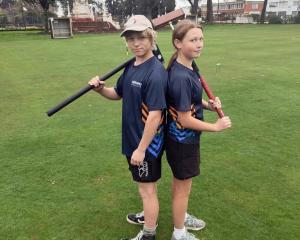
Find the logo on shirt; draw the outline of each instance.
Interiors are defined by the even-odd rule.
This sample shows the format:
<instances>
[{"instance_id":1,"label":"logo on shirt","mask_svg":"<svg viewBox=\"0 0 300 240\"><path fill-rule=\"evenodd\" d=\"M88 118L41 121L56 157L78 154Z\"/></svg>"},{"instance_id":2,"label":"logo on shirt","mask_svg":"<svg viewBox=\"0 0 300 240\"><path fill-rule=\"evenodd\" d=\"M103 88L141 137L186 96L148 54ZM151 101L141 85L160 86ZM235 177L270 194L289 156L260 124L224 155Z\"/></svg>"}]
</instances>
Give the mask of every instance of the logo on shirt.
<instances>
[{"instance_id":1,"label":"logo on shirt","mask_svg":"<svg viewBox=\"0 0 300 240\"><path fill-rule=\"evenodd\" d=\"M143 83L138 82L133 80L131 83L132 86L136 87L141 88L142 84Z\"/></svg>"}]
</instances>

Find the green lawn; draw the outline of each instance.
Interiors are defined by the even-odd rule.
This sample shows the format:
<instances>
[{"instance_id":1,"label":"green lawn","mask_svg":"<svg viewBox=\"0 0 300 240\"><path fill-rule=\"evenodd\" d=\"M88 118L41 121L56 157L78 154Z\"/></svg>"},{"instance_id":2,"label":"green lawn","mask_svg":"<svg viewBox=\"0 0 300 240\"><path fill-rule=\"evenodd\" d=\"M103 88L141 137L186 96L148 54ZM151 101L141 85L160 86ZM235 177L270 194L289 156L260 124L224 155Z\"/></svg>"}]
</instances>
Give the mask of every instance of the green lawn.
<instances>
[{"instance_id":1,"label":"green lawn","mask_svg":"<svg viewBox=\"0 0 300 240\"><path fill-rule=\"evenodd\" d=\"M110 102L90 92L51 118L46 117L46 111L84 86L92 76L105 73L128 58L123 41L116 34L80 35L68 40L55 40L35 32L0 32L0 112L1 116L0 137L0 239L35 240L45 239L58 240L112 240L135 235L140 228L126 223L125 214L141 210L140 200L120 148L121 102ZM203 218L207 223L207 228L195 234L202 240L300 240L300 156L299 152L300 134L299 120L300 116L300 25L223 25L205 27L205 51L197 63L217 96L222 99L224 112L233 120L233 129L218 134L206 133L202 135L202 176L195 178L188 212ZM161 207L157 240L170 240L172 230L170 185L172 176L164 157L162 178L159 182L159 195ZM158 43L167 61L173 51L170 40L171 31L159 32ZM206 121L215 121L216 114L206 113ZM107 81L108 86L114 85L116 77ZM222 65L216 70L217 62Z\"/></svg>"}]
</instances>

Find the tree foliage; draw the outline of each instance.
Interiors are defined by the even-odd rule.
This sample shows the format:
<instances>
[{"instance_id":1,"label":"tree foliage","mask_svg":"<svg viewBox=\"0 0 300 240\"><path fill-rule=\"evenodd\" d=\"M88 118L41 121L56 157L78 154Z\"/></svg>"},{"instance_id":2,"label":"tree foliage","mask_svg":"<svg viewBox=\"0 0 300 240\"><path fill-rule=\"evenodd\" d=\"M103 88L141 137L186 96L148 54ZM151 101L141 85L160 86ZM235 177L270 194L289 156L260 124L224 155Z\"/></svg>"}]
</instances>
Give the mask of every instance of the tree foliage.
<instances>
[{"instance_id":1,"label":"tree foliage","mask_svg":"<svg viewBox=\"0 0 300 240\"><path fill-rule=\"evenodd\" d=\"M17 0L0 0L0 8L4 8L2 9L8 8L13 5L16 4Z\"/></svg>"},{"instance_id":2,"label":"tree foliage","mask_svg":"<svg viewBox=\"0 0 300 240\"><path fill-rule=\"evenodd\" d=\"M112 16L112 18L118 22L122 25L130 15L140 14L144 15L150 19L156 18L157 16L162 15L171 11L175 10L175 0L145 0L141 1L135 0L106 0L105 3L107 10Z\"/></svg>"}]
</instances>

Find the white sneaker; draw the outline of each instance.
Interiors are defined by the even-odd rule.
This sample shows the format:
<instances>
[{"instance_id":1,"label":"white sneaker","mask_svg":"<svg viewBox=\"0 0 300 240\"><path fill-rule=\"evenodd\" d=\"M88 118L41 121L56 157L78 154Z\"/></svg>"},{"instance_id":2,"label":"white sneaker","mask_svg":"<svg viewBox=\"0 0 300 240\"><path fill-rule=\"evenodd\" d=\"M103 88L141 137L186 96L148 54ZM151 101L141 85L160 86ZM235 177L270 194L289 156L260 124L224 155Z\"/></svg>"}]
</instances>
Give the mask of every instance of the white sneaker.
<instances>
[{"instance_id":1,"label":"white sneaker","mask_svg":"<svg viewBox=\"0 0 300 240\"><path fill-rule=\"evenodd\" d=\"M144 213L142 210L142 212L134 214L135 213L131 214L128 214L126 217L127 222L133 224L139 225L143 225L145 221L144 220Z\"/></svg>"},{"instance_id":2,"label":"white sneaker","mask_svg":"<svg viewBox=\"0 0 300 240\"><path fill-rule=\"evenodd\" d=\"M188 214L187 213L187 218L185 219L184 226L185 226L187 230L191 230L198 231L204 228L206 224L205 223L203 220L199 219L198 220L195 216ZM133 224L139 225L143 225L144 223L144 213L143 211L135 214L128 214L126 217L127 222Z\"/></svg>"},{"instance_id":3,"label":"white sneaker","mask_svg":"<svg viewBox=\"0 0 300 240\"><path fill-rule=\"evenodd\" d=\"M123 238L120 240L155 240L155 236L144 236L143 234L143 230L141 230L137 235L136 237L132 238Z\"/></svg>"},{"instance_id":4,"label":"white sneaker","mask_svg":"<svg viewBox=\"0 0 300 240\"><path fill-rule=\"evenodd\" d=\"M186 233L186 234L180 238L178 239L177 237L176 239L173 233L171 240L198 240L200 239L196 238L196 236L191 233L190 234L187 230Z\"/></svg>"},{"instance_id":5,"label":"white sneaker","mask_svg":"<svg viewBox=\"0 0 300 240\"><path fill-rule=\"evenodd\" d=\"M195 216L188 214L187 213L187 217L185 219L184 226L187 228L185 229L197 231L203 229L205 226L206 225L204 221L195 217Z\"/></svg>"}]
</instances>

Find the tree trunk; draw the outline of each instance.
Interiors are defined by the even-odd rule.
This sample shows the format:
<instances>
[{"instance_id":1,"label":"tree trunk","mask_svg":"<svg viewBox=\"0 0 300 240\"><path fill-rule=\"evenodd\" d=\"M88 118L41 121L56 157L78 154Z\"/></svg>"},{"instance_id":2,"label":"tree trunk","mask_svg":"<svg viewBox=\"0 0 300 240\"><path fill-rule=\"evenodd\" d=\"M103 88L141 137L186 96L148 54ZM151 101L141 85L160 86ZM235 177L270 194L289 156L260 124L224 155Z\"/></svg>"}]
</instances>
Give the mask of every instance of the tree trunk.
<instances>
[{"instance_id":1,"label":"tree trunk","mask_svg":"<svg viewBox=\"0 0 300 240\"><path fill-rule=\"evenodd\" d=\"M264 3L262 11L260 20L260 24L264 24L265 20L266 9L268 1L269 0L264 0Z\"/></svg>"},{"instance_id":2,"label":"tree trunk","mask_svg":"<svg viewBox=\"0 0 300 240\"><path fill-rule=\"evenodd\" d=\"M213 7L212 0L207 0L207 22L211 24L213 23Z\"/></svg>"},{"instance_id":3,"label":"tree trunk","mask_svg":"<svg viewBox=\"0 0 300 240\"><path fill-rule=\"evenodd\" d=\"M189 2L191 6L191 11L190 9L191 14L196 16L198 12L198 10L199 0L188 0L188 2Z\"/></svg>"},{"instance_id":4,"label":"tree trunk","mask_svg":"<svg viewBox=\"0 0 300 240\"><path fill-rule=\"evenodd\" d=\"M195 0L193 5L191 7L191 14L192 14L196 16L198 12L198 2L199 4L198 0Z\"/></svg>"},{"instance_id":5,"label":"tree trunk","mask_svg":"<svg viewBox=\"0 0 300 240\"><path fill-rule=\"evenodd\" d=\"M152 19L152 8L149 6L146 7L145 15L148 19Z\"/></svg>"},{"instance_id":6,"label":"tree trunk","mask_svg":"<svg viewBox=\"0 0 300 240\"><path fill-rule=\"evenodd\" d=\"M44 19L45 23L44 27L45 29L45 33L48 33L49 29L48 28L48 18L49 14L48 9L44 9Z\"/></svg>"}]
</instances>

